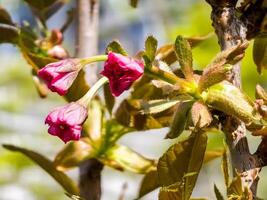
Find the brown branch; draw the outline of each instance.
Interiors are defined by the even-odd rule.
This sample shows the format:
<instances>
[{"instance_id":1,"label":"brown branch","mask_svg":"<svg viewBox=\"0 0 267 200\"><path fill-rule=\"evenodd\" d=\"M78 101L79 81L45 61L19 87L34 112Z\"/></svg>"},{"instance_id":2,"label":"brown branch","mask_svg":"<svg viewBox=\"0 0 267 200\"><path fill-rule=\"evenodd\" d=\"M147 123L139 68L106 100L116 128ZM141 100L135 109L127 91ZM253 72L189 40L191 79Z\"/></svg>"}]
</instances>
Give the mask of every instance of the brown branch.
<instances>
[{"instance_id":1,"label":"brown branch","mask_svg":"<svg viewBox=\"0 0 267 200\"><path fill-rule=\"evenodd\" d=\"M76 53L76 57L87 57L92 56L97 54L98 48L98 31L99 9L99 0L76 0L77 6L77 23L78 21L77 30ZM103 166L97 159L91 159L86 161L80 165L80 178L79 183L81 196L86 200L99 200L101 196L101 173ZM96 80L97 76L97 70L96 66L89 66L86 70L89 82L92 83Z\"/></svg>"},{"instance_id":2,"label":"brown branch","mask_svg":"<svg viewBox=\"0 0 267 200\"><path fill-rule=\"evenodd\" d=\"M254 199L256 196L258 179L258 174L260 170L256 165L257 160L250 154L249 148L246 136L246 128L244 123L238 119L234 118L230 116L226 116L222 124L222 128L225 134L227 144L229 148L232 162L232 166L234 170L241 174L243 185L249 185L253 194ZM225 50L237 44L246 40L247 34L247 28L243 21L241 21L237 14L236 6L237 0L205 0L210 4L212 8L211 18L213 22L213 26L217 35L221 50ZM241 87L240 62L234 66L230 76L228 80L238 87Z\"/></svg>"}]
</instances>

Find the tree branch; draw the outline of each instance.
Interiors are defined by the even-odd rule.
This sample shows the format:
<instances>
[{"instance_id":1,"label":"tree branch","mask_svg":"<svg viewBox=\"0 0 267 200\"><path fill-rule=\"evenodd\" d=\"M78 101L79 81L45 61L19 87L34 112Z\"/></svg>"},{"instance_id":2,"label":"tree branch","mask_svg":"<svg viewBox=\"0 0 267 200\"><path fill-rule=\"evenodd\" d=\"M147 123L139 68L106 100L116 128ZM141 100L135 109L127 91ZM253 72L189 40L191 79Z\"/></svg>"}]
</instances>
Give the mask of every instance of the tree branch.
<instances>
[{"instance_id":1,"label":"tree branch","mask_svg":"<svg viewBox=\"0 0 267 200\"><path fill-rule=\"evenodd\" d=\"M78 23L77 28L76 51L76 56L81 58L85 57L89 57L97 54L98 50L98 31L99 9L99 0L76 0L77 8L77 21ZM101 172L104 166L96 159L91 159L86 161L80 165L80 178L79 183L81 196L86 200L100 200L101 194ZM91 66L86 69L86 73L88 77L89 83L93 83L97 78L97 70L96 66Z\"/></svg>"},{"instance_id":2,"label":"tree branch","mask_svg":"<svg viewBox=\"0 0 267 200\"><path fill-rule=\"evenodd\" d=\"M246 128L244 123L238 119L234 118L230 116L225 116L225 119L222 124L222 129L225 133L226 141L230 151L232 163L233 171L237 171L241 175L242 179L243 185L248 185L253 193L253 197L256 197L258 179L258 174L260 170L257 166L257 161L250 153L248 144L246 136ZM213 22L213 26L217 35L221 50L225 50L237 44L246 40L247 36L247 28L243 21L241 21L237 14L236 6L237 0L205 0L210 4L212 8L211 18ZM241 87L240 62L234 66L230 76L228 80L238 87Z\"/></svg>"}]
</instances>

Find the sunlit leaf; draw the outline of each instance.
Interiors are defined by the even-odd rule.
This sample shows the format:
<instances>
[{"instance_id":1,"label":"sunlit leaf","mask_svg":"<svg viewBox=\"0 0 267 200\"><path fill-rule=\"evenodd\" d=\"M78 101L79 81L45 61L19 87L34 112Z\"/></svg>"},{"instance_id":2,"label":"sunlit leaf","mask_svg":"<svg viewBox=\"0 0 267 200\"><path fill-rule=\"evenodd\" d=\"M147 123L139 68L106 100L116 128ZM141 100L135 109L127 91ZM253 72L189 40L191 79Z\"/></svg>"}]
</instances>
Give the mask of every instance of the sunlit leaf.
<instances>
[{"instance_id":1,"label":"sunlit leaf","mask_svg":"<svg viewBox=\"0 0 267 200\"><path fill-rule=\"evenodd\" d=\"M140 198L151 192L159 187L158 176L158 175L157 171L153 171L146 173L143 179L139 190L139 194L138 198Z\"/></svg>"},{"instance_id":2,"label":"sunlit leaf","mask_svg":"<svg viewBox=\"0 0 267 200\"><path fill-rule=\"evenodd\" d=\"M187 79L191 81L195 80L194 79L193 74L193 62L192 53L190 45L186 39L181 36L177 36L175 43L175 52L177 56L178 61L180 64L181 69L186 78Z\"/></svg>"},{"instance_id":3,"label":"sunlit leaf","mask_svg":"<svg viewBox=\"0 0 267 200\"><path fill-rule=\"evenodd\" d=\"M200 101L196 101L192 106L191 110L190 112L193 124L196 128L197 124L199 127L197 128L201 128L209 126L212 121L212 117L210 111L209 111L207 106L202 102Z\"/></svg>"},{"instance_id":4,"label":"sunlit leaf","mask_svg":"<svg viewBox=\"0 0 267 200\"><path fill-rule=\"evenodd\" d=\"M148 37L145 42L145 53L150 62L153 62L155 58L155 56L157 49L158 42L157 41L153 36L148 36Z\"/></svg>"},{"instance_id":5,"label":"sunlit leaf","mask_svg":"<svg viewBox=\"0 0 267 200\"><path fill-rule=\"evenodd\" d=\"M106 53L110 52L110 51L112 52L119 53L123 55L127 56L128 54L126 51L121 45L118 41L113 41L109 43L106 48Z\"/></svg>"},{"instance_id":6,"label":"sunlit leaf","mask_svg":"<svg viewBox=\"0 0 267 200\"><path fill-rule=\"evenodd\" d=\"M58 182L66 191L67 192L71 194L79 194L79 190L76 184L64 173L57 170L54 165L52 161L49 160L49 159L38 153L24 148L16 147L18 146L4 144L3 147L11 151L19 152L23 154L32 160L42 168Z\"/></svg>"},{"instance_id":7,"label":"sunlit leaf","mask_svg":"<svg viewBox=\"0 0 267 200\"><path fill-rule=\"evenodd\" d=\"M136 152L125 146L120 145L116 145L111 148L106 152L105 157L101 158L103 160L109 160L115 163L116 166L120 166L122 169L141 174L145 174L156 169L155 162L154 160L148 159L144 157ZM110 166L113 167L113 165ZM104 162L107 163L109 162Z\"/></svg>"},{"instance_id":8,"label":"sunlit leaf","mask_svg":"<svg viewBox=\"0 0 267 200\"><path fill-rule=\"evenodd\" d=\"M173 145L167 151L159 160L157 169L158 173L159 181L160 185L164 188L177 183L179 187L174 187L178 192L181 191L182 199L187 200L190 198L192 191L194 187L201 167L203 162L207 143L207 136L205 132L199 131L200 132L195 132L186 140ZM185 176L187 174L192 174L192 175Z\"/></svg>"}]
</instances>

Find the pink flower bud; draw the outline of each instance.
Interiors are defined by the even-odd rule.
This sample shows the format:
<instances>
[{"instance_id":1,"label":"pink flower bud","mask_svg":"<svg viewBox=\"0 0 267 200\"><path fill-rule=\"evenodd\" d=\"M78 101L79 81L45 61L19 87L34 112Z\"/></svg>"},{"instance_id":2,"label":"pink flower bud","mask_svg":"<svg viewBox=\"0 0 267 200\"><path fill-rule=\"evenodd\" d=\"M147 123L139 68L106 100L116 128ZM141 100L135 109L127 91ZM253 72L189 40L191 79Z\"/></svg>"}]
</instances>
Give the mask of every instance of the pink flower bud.
<instances>
[{"instance_id":1,"label":"pink flower bud","mask_svg":"<svg viewBox=\"0 0 267 200\"><path fill-rule=\"evenodd\" d=\"M108 58L106 62L105 61L104 70L100 73L105 76L109 79L109 82L111 91L114 96L118 96L124 92L124 91L129 89L135 80L137 80L144 72L144 67L143 63L137 61L131 58L115 53L111 52L108 54Z\"/></svg>"},{"instance_id":2,"label":"pink flower bud","mask_svg":"<svg viewBox=\"0 0 267 200\"><path fill-rule=\"evenodd\" d=\"M56 92L60 95L65 95L68 91L78 74L81 67L78 60L74 59L68 59L64 60L48 64L38 72L38 76L44 80L48 87L51 91Z\"/></svg>"},{"instance_id":3,"label":"pink flower bud","mask_svg":"<svg viewBox=\"0 0 267 200\"><path fill-rule=\"evenodd\" d=\"M46 122L44 123L49 125L48 133L52 135L57 136L66 143L67 142L71 140L79 140L79 139L81 135L82 125L86 119L87 117L87 109L83 106L77 102L73 102L69 104L61 107L57 108L51 112L50 112L45 121Z\"/></svg>"}]
</instances>

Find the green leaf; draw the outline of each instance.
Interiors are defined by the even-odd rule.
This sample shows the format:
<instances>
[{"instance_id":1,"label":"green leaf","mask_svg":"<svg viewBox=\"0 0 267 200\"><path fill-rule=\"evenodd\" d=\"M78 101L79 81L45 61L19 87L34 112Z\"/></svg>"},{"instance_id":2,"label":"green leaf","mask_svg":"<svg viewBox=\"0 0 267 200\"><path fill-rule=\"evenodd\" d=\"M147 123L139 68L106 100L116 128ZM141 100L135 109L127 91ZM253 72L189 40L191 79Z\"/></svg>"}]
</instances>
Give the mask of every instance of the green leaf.
<instances>
[{"instance_id":1,"label":"green leaf","mask_svg":"<svg viewBox=\"0 0 267 200\"><path fill-rule=\"evenodd\" d=\"M214 190L216 197L217 200L224 200L223 196L222 195L216 185L214 183Z\"/></svg>"},{"instance_id":2,"label":"green leaf","mask_svg":"<svg viewBox=\"0 0 267 200\"><path fill-rule=\"evenodd\" d=\"M247 123L255 122L260 120L260 115L259 115L254 107L254 103L249 99L249 97L244 94L240 91L240 89L225 81L220 83L219 83L212 86L207 89L207 92L203 92L204 102L215 109L219 110L225 113L226 114L234 116L238 118L244 122Z\"/></svg>"},{"instance_id":3,"label":"green leaf","mask_svg":"<svg viewBox=\"0 0 267 200\"><path fill-rule=\"evenodd\" d=\"M175 51L179 64L180 62L181 69L187 80L193 81L194 80L193 67L193 62L192 53L190 45L186 39L185 39L181 36L177 36L175 43Z\"/></svg>"},{"instance_id":4,"label":"green leaf","mask_svg":"<svg viewBox=\"0 0 267 200\"><path fill-rule=\"evenodd\" d=\"M174 106L181 101L178 99L174 99L170 100L166 99L160 99L158 100L145 101L143 100L138 100L134 101L138 104L138 107L140 107L140 111L138 111L142 114L154 114L159 113L168 109Z\"/></svg>"},{"instance_id":5,"label":"green leaf","mask_svg":"<svg viewBox=\"0 0 267 200\"><path fill-rule=\"evenodd\" d=\"M160 185L166 187L177 184L180 187L173 187L179 192L181 192L182 200L188 200L190 197L194 187L201 167L203 162L207 143L207 136L205 132L200 131L198 132L193 132L191 136L186 140L173 145L167 151L159 160L157 169L158 173L159 181ZM186 174L190 174L192 173L194 174L186 176Z\"/></svg>"},{"instance_id":6,"label":"green leaf","mask_svg":"<svg viewBox=\"0 0 267 200\"><path fill-rule=\"evenodd\" d=\"M130 0L130 5L135 8L137 7L138 3L139 0Z\"/></svg>"},{"instance_id":7,"label":"green leaf","mask_svg":"<svg viewBox=\"0 0 267 200\"><path fill-rule=\"evenodd\" d=\"M253 52L253 58L254 62L257 66L257 70L260 75L263 69L267 69L267 35L266 33L262 33L254 39Z\"/></svg>"},{"instance_id":8,"label":"green leaf","mask_svg":"<svg viewBox=\"0 0 267 200\"><path fill-rule=\"evenodd\" d=\"M229 164L227 154L226 148L223 153L222 162L222 164L221 165L224 177L225 185L227 189L229 185Z\"/></svg>"},{"instance_id":9,"label":"green leaf","mask_svg":"<svg viewBox=\"0 0 267 200\"><path fill-rule=\"evenodd\" d=\"M104 88L104 92L105 104L109 113L111 114L109 115L112 115L112 111L115 103L115 99L113 95L111 93L110 89L109 84L105 84L103 88Z\"/></svg>"},{"instance_id":10,"label":"green leaf","mask_svg":"<svg viewBox=\"0 0 267 200\"><path fill-rule=\"evenodd\" d=\"M116 145L111 148L106 152L105 157L101 158L101 160L105 163L112 163L111 168L112 166L113 168L114 162L116 166L120 166L122 169L127 170L131 172L142 174L145 174L156 169L155 162L154 160L148 159L144 157L136 152L125 146L120 145ZM105 161L106 159L108 161L106 162ZM112 162L107 162L109 161L111 161Z\"/></svg>"},{"instance_id":11,"label":"green leaf","mask_svg":"<svg viewBox=\"0 0 267 200\"><path fill-rule=\"evenodd\" d=\"M187 119L188 114L190 109L191 109L193 102L191 101L183 101L185 102L180 102L177 107L175 114L174 114L170 129L169 133L166 136L166 138L168 138L172 139L177 137L184 131Z\"/></svg>"},{"instance_id":12,"label":"green leaf","mask_svg":"<svg viewBox=\"0 0 267 200\"><path fill-rule=\"evenodd\" d=\"M123 54L121 55L127 56L128 54L126 51L121 45L118 41L113 41L109 43L106 48L106 53L111 52L109 51L116 53Z\"/></svg>"},{"instance_id":13,"label":"green leaf","mask_svg":"<svg viewBox=\"0 0 267 200\"><path fill-rule=\"evenodd\" d=\"M65 145L61 151L56 155L54 162L55 167L60 171L65 171L75 167L79 166L80 163L92 157L94 152L92 147L90 144L90 140L87 138L82 138L78 141L74 141L69 143Z\"/></svg>"},{"instance_id":14,"label":"green leaf","mask_svg":"<svg viewBox=\"0 0 267 200\"><path fill-rule=\"evenodd\" d=\"M151 192L159 187L158 176L158 175L157 171L151 171L146 174L145 175L143 179L140 187L139 192L138 198L140 198Z\"/></svg>"},{"instance_id":15,"label":"green leaf","mask_svg":"<svg viewBox=\"0 0 267 200\"><path fill-rule=\"evenodd\" d=\"M4 144L3 147L11 151L19 152L23 154L32 160L42 168L58 182L66 191L67 192L71 194L79 194L79 190L77 186L73 181L73 180L69 178L66 174L57 170L54 165L52 161L49 160L49 159L38 153L27 149L18 147L13 145Z\"/></svg>"},{"instance_id":16,"label":"green leaf","mask_svg":"<svg viewBox=\"0 0 267 200\"><path fill-rule=\"evenodd\" d=\"M157 49L157 47L158 43L156 39L151 35L150 37L149 35L145 42L145 53L147 57L150 61L151 62L153 62L154 61Z\"/></svg>"}]
</instances>

